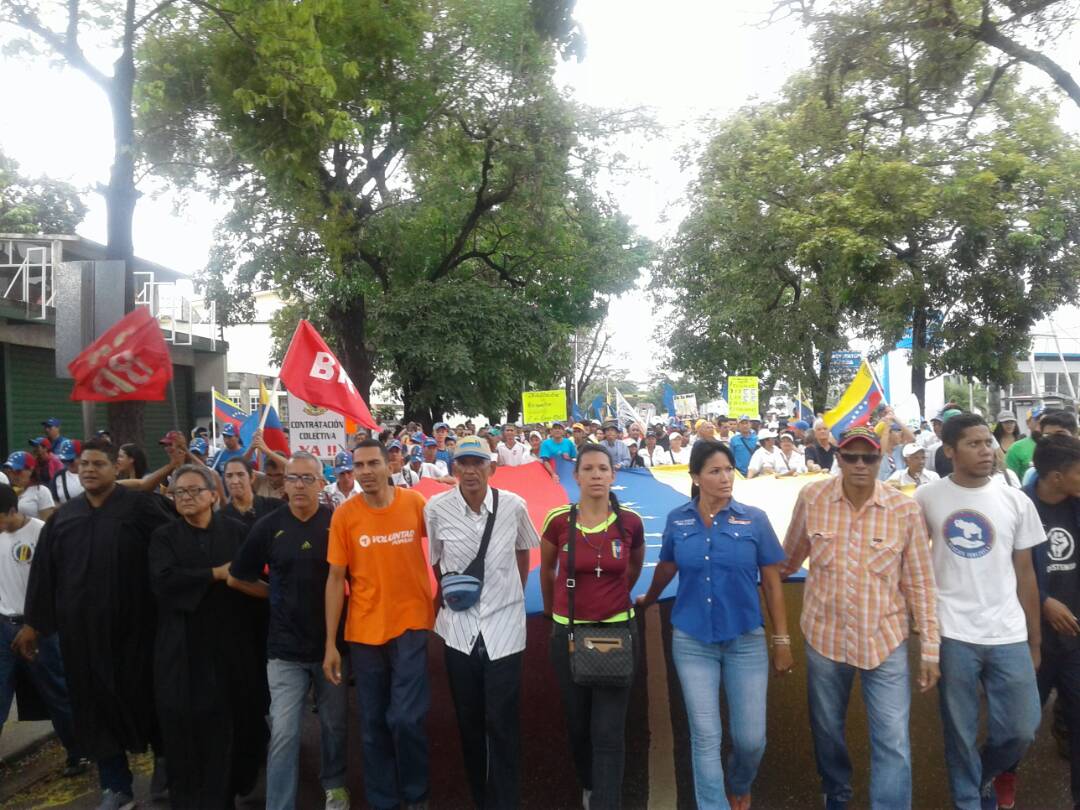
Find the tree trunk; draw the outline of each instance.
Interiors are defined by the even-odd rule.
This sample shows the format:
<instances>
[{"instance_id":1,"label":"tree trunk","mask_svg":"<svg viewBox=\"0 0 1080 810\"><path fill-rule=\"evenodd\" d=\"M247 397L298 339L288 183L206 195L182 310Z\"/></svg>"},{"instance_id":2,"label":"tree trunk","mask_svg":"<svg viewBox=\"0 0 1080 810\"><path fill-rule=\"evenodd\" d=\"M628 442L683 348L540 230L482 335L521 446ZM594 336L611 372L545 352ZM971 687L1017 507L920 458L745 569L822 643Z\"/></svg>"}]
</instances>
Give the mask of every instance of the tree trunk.
<instances>
[{"instance_id":1,"label":"tree trunk","mask_svg":"<svg viewBox=\"0 0 1080 810\"><path fill-rule=\"evenodd\" d=\"M134 276L133 217L138 195L134 183L135 160L135 142L132 103L135 68L131 48L126 48L114 65L114 73L109 94L114 134L114 158L105 195L107 218L107 238L105 259L124 261L124 312L134 310L136 296ZM144 403L140 401L109 403L107 410L109 428L114 444L133 443L141 446L145 443L144 430Z\"/></svg>"},{"instance_id":2,"label":"tree trunk","mask_svg":"<svg viewBox=\"0 0 1080 810\"><path fill-rule=\"evenodd\" d=\"M770 402L773 396L776 386L776 381L774 380L767 384L763 385L760 382L761 377L759 376L759 414L764 415L766 411L770 409Z\"/></svg>"},{"instance_id":3,"label":"tree trunk","mask_svg":"<svg viewBox=\"0 0 1080 810\"><path fill-rule=\"evenodd\" d=\"M927 339L927 314L925 306L920 305L915 308L912 321L911 390L918 400L920 413L927 417L925 399L926 375L925 371Z\"/></svg>"},{"instance_id":4,"label":"tree trunk","mask_svg":"<svg viewBox=\"0 0 1080 810\"><path fill-rule=\"evenodd\" d=\"M506 403L507 419L507 423L517 423L521 417L521 403L520 399L515 398L510 400Z\"/></svg>"},{"instance_id":5,"label":"tree trunk","mask_svg":"<svg viewBox=\"0 0 1080 810\"><path fill-rule=\"evenodd\" d=\"M411 421L419 423L426 434L431 435L434 421L431 408L423 406L416 402L415 392L417 388L410 380L404 379L402 384L403 420L406 424Z\"/></svg>"},{"instance_id":6,"label":"tree trunk","mask_svg":"<svg viewBox=\"0 0 1080 810\"><path fill-rule=\"evenodd\" d=\"M345 303L328 308L327 314L337 338L338 357L361 395L370 406L370 393L374 378L374 359L366 341L366 299L360 294Z\"/></svg>"}]
</instances>

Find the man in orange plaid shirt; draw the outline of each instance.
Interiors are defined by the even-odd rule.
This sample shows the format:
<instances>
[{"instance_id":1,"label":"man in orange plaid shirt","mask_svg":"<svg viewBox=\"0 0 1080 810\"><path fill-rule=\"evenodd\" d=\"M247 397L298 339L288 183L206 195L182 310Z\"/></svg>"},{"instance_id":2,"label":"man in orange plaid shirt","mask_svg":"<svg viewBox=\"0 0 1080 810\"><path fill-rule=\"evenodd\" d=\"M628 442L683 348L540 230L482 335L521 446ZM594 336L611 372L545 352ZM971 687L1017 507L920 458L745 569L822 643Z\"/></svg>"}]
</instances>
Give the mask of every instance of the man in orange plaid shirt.
<instances>
[{"instance_id":1,"label":"man in orange plaid shirt","mask_svg":"<svg viewBox=\"0 0 1080 810\"><path fill-rule=\"evenodd\" d=\"M784 543L787 556L783 574L793 574L808 557L811 567L805 584L801 625L806 641L810 719L817 765L828 810L844 809L852 799L851 764L845 740L845 720L854 676L859 672L869 725L871 748L870 804L874 807L903 808L911 807L911 761L909 735L910 685L907 645L911 615L921 636L919 684L922 693L932 689L939 678L936 591L927 532L920 508L911 498L877 480L882 450L876 432L859 426L842 434L837 455L842 475L805 487L800 493Z\"/></svg>"}]
</instances>

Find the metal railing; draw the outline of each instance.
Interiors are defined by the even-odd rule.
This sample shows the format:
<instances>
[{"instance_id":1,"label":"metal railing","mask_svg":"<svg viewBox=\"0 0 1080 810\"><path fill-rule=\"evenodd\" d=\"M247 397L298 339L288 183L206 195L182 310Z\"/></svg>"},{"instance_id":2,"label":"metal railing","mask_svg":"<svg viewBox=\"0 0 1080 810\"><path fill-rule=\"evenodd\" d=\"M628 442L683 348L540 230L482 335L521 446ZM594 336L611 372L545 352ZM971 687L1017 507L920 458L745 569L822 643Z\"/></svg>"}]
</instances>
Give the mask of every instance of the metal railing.
<instances>
[{"instance_id":1,"label":"metal railing","mask_svg":"<svg viewBox=\"0 0 1080 810\"><path fill-rule=\"evenodd\" d=\"M34 320L45 320L47 316L47 309L52 306L55 293L54 278L54 269L51 260L49 248L44 246L22 246L25 254L15 273L4 292L3 299L9 299L24 303L27 317ZM7 252L8 257L14 257L15 243L9 240ZM0 264L0 270L16 267L14 263ZM12 299L12 292L18 287L17 295Z\"/></svg>"},{"instance_id":2,"label":"metal railing","mask_svg":"<svg viewBox=\"0 0 1080 810\"><path fill-rule=\"evenodd\" d=\"M205 325L209 327L206 337L209 341L211 351L215 351L217 339L216 302L211 301L208 306L200 306L193 300L178 293L176 282L157 282L153 271L134 272L136 306L147 306L154 317L158 320L171 343L178 346L191 346L196 332L195 327Z\"/></svg>"}]
</instances>

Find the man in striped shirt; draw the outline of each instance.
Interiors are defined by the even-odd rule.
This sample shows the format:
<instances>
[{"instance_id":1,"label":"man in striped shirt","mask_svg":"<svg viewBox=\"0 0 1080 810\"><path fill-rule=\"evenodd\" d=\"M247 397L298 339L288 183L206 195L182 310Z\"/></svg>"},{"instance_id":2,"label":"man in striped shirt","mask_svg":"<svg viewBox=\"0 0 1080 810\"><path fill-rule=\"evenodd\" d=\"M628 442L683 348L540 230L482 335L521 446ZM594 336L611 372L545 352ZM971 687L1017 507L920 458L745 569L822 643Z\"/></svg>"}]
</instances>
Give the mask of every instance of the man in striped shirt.
<instances>
[{"instance_id":1,"label":"man in striped shirt","mask_svg":"<svg viewBox=\"0 0 1080 810\"><path fill-rule=\"evenodd\" d=\"M488 517L494 512L495 518L484 562L483 583L478 602L466 610L453 610L444 605L439 609L434 630L445 640L446 668L457 715L468 780L477 808L514 808L520 805L520 692L523 654L526 644L524 585L530 568L530 549L539 547L539 538L528 514L525 500L513 493L500 489L496 504L488 481L492 468L487 442L470 435L457 442L453 468L459 486L433 497L424 507L432 564L438 579L451 572L464 572L478 555Z\"/></svg>"},{"instance_id":2,"label":"man in striped shirt","mask_svg":"<svg viewBox=\"0 0 1080 810\"><path fill-rule=\"evenodd\" d=\"M789 576L809 557L810 568L805 587L801 625L807 644L809 708L816 759L828 810L846 808L852 797L851 764L845 741L845 719L854 675L859 672L869 725L871 748L870 804L874 807L902 808L911 807L911 761L909 737L910 692L907 647L910 613L921 637L919 686L923 693L933 688L939 678L938 659L939 637L935 583L926 528L920 508L912 499L877 480L882 453L876 432L859 426L842 434L837 452L842 475L806 486L800 493L784 544L787 559L782 572Z\"/></svg>"}]
</instances>

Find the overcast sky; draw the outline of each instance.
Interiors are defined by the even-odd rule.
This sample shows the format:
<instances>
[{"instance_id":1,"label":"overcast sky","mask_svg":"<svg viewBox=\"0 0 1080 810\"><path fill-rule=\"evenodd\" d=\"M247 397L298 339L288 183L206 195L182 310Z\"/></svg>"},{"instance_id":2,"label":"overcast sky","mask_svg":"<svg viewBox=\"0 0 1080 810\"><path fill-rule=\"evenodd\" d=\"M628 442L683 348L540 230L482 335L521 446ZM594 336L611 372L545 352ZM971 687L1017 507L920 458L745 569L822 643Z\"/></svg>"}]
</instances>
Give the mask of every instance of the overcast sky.
<instances>
[{"instance_id":1,"label":"overcast sky","mask_svg":"<svg viewBox=\"0 0 1080 810\"><path fill-rule=\"evenodd\" d=\"M659 241L674 231L680 216L678 202L690 177L679 169L677 159L684 145L695 138L701 117L728 113L753 100L771 98L791 74L809 64L808 46L802 30L792 22L763 26L771 0L589 0L577 0L576 16L585 30L587 46L585 61L560 64L557 80L584 103L608 107L647 106L666 129L660 138L635 139L621 146L638 167L631 175L605 181L639 232ZM49 174L87 190L107 180L112 148L107 102L98 89L74 71L8 60L0 61L0 80L4 88L4 126L0 128L0 148L31 174ZM135 216L135 248L139 255L190 274L205 263L214 228L224 209L197 198L179 210L173 193L141 198ZM609 322L624 365L635 379L648 380L660 354L652 338L655 324L666 315L666 307L654 305L649 296L637 291L614 301ZM90 213L79 231L89 238L104 242L105 216L101 195L89 194ZM1075 124L1079 117L1070 109L1069 120Z\"/></svg>"}]
</instances>

